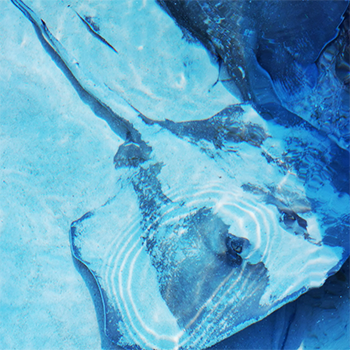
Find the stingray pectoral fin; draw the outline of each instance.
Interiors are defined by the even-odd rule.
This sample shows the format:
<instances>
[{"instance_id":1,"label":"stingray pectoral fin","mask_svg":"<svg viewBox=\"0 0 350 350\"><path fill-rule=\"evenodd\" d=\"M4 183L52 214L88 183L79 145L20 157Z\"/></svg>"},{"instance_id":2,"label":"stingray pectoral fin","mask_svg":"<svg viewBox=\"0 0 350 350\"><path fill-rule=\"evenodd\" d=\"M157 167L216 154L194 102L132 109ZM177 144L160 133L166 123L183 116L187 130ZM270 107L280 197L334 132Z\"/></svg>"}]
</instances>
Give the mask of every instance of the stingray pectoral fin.
<instances>
[{"instance_id":1,"label":"stingray pectoral fin","mask_svg":"<svg viewBox=\"0 0 350 350\"><path fill-rule=\"evenodd\" d=\"M161 295L156 270L141 238L143 231L140 224L142 220L136 195L131 185L118 188L118 196L110 200L102 207L74 222L71 229L71 241L73 255L84 263L90 270L94 276L99 288L103 302L105 334L115 343L122 347L139 345L142 349L162 349L167 350L176 349L179 341L184 332L179 327L176 319L169 309ZM133 170L129 170L131 177Z\"/></svg>"}]
</instances>

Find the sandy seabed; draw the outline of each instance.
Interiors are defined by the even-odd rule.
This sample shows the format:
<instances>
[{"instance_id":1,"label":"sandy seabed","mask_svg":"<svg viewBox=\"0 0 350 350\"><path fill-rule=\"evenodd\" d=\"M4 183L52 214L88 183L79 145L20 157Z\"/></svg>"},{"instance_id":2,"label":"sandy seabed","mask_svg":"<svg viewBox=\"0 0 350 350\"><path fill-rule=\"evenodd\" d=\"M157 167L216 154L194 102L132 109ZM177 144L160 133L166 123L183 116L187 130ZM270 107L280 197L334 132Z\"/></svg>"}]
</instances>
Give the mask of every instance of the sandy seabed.
<instances>
[{"instance_id":1,"label":"sandy seabed","mask_svg":"<svg viewBox=\"0 0 350 350\"><path fill-rule=\"evenodd\" d=\"M111 131L106 122L96 117L89 107L83 103L63 73L51 59L37 38L30 22L8 1L1 1L0 33L2 45L0 52L0 248L1 259L0 286L0 350L97 349L101 348L101 338L94 305L86 285L74 265L70 251L69 236L70 224L88 211L99 206L107 201L115 183L113 161L115 153L122 141ZM340 286L337 291L326 285L322 292L314 291L303 296L295 304L297 321L290 330L290 337L284 348L293 348L300 336L300 327L304 332L304 338L299 349L349 349L349 302L347 270L343 273L345 280L334 279ZM252 330L246 330L216 348L229 349L234 344L237 349L247 347L247 337ZM284 311L274 316L277 323ZM255 324L255 334L259 333L258 327L264 327Z\"/></svg>"}]
</instances>

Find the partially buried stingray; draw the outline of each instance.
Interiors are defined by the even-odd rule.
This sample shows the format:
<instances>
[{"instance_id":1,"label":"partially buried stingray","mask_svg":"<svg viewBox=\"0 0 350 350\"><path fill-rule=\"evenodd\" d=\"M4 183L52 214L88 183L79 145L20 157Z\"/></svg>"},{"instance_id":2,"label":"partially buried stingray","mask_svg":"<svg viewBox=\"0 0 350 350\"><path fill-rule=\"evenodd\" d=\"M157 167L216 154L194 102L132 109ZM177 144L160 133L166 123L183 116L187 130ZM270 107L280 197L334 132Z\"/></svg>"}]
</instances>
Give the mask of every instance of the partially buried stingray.
<instances>
[{"instance_id":1,"label":"partially buried stingray","mask_svg":"<svg viewBox=\"0 0 350 350\"><path fill-rule=\"evenodd\" d=\"M249 105L230 105L209 119L178 123L167 120L154 121L132 108L122 111L123 117L114 111L113 101L118 94L102 86L97 87L85 78L84 72L52 34L44 21L21 1L12 0L33 23L39 32L74 76L75 81L118 127L119 133L125 140L115 155L116 179L115 192L103 206L86 214L71 225L72 254L87 266L94 276L103 300L106 335L117 344L127 349L204 349L258 321L311 288L321 286L329 275L337 271L349 255L349 238L348 153L303 120L288 114L265 120Z\"/></svg>"},{"instance_id":2,"label":"partially buried stingray","mask_svg":"<svg viewBox=\"0 0 350 350\"><path fill-rule=\"evenodd\" d=\"M147 143L153 148L148 161L140 157L140 147L130 140L121 146L115 158L119 180L116 195L101 208L86 214L71 226L73 255L84 262L97 278L104 299L107 335L121 346L136 344L143 349L205 348L257 321L312 287L319 287L328 276L337 270L348 255L348 195L342 192L346 188L347 176L337 179L338 165L347 156L324 137L302 125L287 128L265 122L253 111L230 106L211 119L201 122L185 123L170 131L175 125L164 128L148 120ZM178 131L182 137L174 136Z\"/></svg>"}]
</instances>

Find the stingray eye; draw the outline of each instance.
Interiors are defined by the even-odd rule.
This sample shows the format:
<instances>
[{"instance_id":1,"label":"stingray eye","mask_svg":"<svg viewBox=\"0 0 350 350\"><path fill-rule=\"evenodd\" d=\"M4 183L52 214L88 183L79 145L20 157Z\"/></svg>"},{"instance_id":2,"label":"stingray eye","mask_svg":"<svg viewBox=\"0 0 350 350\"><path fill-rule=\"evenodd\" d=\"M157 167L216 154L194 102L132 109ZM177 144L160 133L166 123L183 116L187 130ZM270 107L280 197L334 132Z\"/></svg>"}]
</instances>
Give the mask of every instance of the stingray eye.
<instances>
[{"instance_id":1,"label":"stingray eye","mask_svg":"<svg viewBox=\"0 0 350 350\"><path fill-rule=\"evenodd\" d=\"M230 240L230 245L232 249L233 250L238 253L241 253L243 248L242 243L237 240Z\"/></svg>"},{"instance_id":2,"label":"stingray eye","mask_svg":"<svg viewBox=\"0 0 350 350\"><path fill-rule=\"evenodd\" d=\"M229 234L228 234L226 238L226 261L229 265L234 266L240 266L242 263L243 259L240 255L247 244L247 240L243 238L234 236L235 235Z\"/></svg>"},{"instance_id":3,"label":"stingray eye","mask_svg":"<svg viewBox=\"0 0 350 350\"><path fill-rule=\"evenodd\" d=\"M289 226L291 225L295 222L296 218L296 217L293 212L289 211L290 212L285 211L287 212L282 212L280 219L280 222L282 222L286 225Z\"/></svg>"},{"instance_id":4,"label":"stingray eye","mask_svg":"<svg viewBox=\"0 0 350 350\"><path fill-rule=\"evenodd\" d=\"M294 212L290 210L281 210L280 208L281 216L279 220L283 225L282 225L284 228L293 232L296 234L307 233L307 221Z\"/></svg>"}]
</instances>

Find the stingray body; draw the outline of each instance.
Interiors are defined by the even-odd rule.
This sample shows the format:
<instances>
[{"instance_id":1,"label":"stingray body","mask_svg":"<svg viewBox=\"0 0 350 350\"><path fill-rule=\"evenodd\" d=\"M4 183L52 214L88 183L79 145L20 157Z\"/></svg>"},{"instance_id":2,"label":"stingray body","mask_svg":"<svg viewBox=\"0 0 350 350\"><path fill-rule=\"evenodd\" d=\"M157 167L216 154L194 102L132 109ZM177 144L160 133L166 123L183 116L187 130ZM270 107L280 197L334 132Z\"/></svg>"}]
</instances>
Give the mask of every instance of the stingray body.
<instances>
[{"instance_id":1,"label":"stingray body","mask_svg":"<svg viewBox=\"0 0 350 350\"><path fill-rule=\"evenodd\" d=\"M252 111L231 106L208 120L188 124L165 126L148 120L143 116L143 134L152 150L149 159L145 161L132 151L125 157L123 149L130 149L130 141L121 146L115 158L118 176L118 182L115 196L103 206L73 223L71 231L73 254L87 265L97 278L105 303L107 335L122 346L137 344L143 349L199 349L208 347L264 317L284 304L296 298L309 288L321 285L327 276L337 270L348 255L348 195L337 190L334 179L335 163L346 157L343 150L335 157L336 150L327 139L301 125L287 128L268 123ZM213 128L220 131L215 135L209 131ZM344 174L343 185L348 182Z\"/></svg>"},{"instance_id":2,"label":"stingray body","mask_svg":"<svg viewBox=\"0 0 350 350\"><path fill-rule=\"evenodd\" d=\"M250 106L230 105L205 120L181 122L150 119L128 104L119 102L117 93L104 84L99 85L86 78L86 72L55 37L40 16L20 0L12 1L33 23L37 31L73 77L75 82L98 106L107 120L124 140L115 154L115 189L106 203L72 223L70 234L72 254L92 272L100 291L104 309L104 329L108 337L124 349L204 349L258 321L311 288L321 286L327 277L338 270L349 254L349 238L348 153L303 120L296 118L293 123L264 119ZM99 60L91 60L92 69L102 69ZM242 83L248 92L252 87L243 78ZM112 50L108 47L108 55L119 56Z\"/></svg>"}]
</instances>

